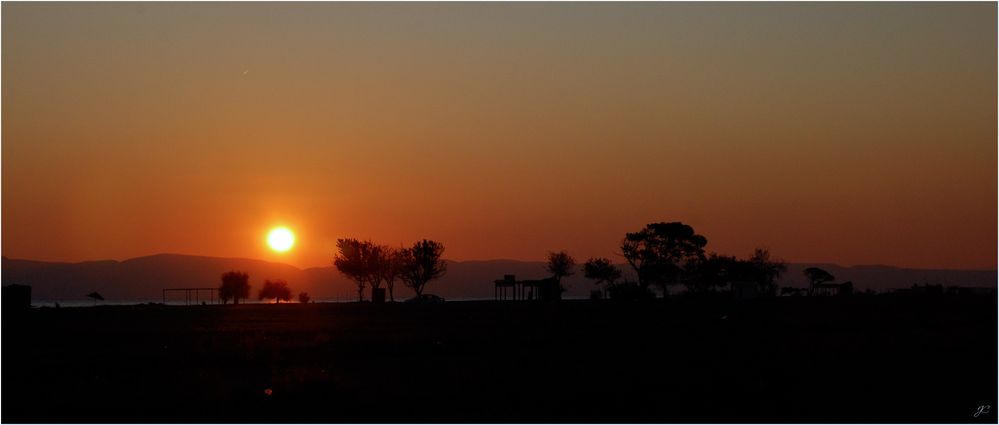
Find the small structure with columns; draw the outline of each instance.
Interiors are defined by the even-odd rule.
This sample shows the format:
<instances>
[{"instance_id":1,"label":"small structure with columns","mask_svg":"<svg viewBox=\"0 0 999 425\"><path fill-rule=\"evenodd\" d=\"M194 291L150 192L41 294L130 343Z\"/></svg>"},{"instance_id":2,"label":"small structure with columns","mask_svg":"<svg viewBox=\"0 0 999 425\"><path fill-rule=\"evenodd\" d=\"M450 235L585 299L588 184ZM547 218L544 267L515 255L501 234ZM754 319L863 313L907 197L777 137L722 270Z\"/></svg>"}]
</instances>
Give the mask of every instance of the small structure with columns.
<instances>
[{"instance_id":1,"label":"small structure with columns","mask_svg":"<svg viewBox=\"0 0 999 425\"><path fill-rule=\"evenodd\" d=\"M209 296L206 302L212 304L221 303L221 299L217 295L220 288L193 288L162 288L162 300L163 304L166 304L167 298L167 292L184 292L185 296L185 305L198 304L202 301L201 296L201 291L207 291Z\"/></svg>"},{"instance_id":2,"label":"small structure with columns","mask_svg":"<svg viewBox=\"0 0 999 425\"><path fill-rule=\"evenodd\" d=\"M517 281L515 275L504 275L504 279L494 281L494 299L499 300L538 300L545 301L560 300L562 291L559 282L554 278L550 278L535 280L525 280Z\"/></svg>"}]
</instances>

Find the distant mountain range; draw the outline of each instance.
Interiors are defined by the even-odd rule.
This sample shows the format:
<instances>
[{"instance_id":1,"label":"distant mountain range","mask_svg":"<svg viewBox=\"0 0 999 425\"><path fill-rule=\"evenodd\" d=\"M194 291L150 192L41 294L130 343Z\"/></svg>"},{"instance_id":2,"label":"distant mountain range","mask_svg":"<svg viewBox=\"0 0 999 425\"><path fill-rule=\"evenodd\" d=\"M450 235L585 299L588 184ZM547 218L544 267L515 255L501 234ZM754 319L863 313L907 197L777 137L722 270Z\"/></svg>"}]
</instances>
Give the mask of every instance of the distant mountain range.
<instances>
[{"instance_id":1,"label":"distant mountain range","mask_svg":"<svg viewBox=\"0 0 999 425\"><path fill-rule=\"evenodd\" d=\"M240 270L249 273L253 296L265 279L285 279L294 292L308 292L313 299L322 300L336 299L347 300L356 298L356 286L331 266L301 269L285 264L251 259L210 257L173 254L161 254L120 261L93 261L74 263L47 262L2 258L2 283L31 285L33 300L80 300L95 290L109 300L129 300L160 299L163 288L218 287L221 273L231 270ZM780 280L782 286L807 286L801 271L807 267L820 267L835 275L838 281L853 281L856 288L882 290L909 287L914 284L936 284L972 287L997 287L997 274L996 270L946 270L912 269L878 265L845 267L832 264L788 264L788 270ZM429 284L427 291L448 298L491 298L493 294L493 281L502 278L504 274L515 274L518 279L534 279L547 277L543 262L508 260L488 260L484 261L449 261L447 275ZM576 274L566 279L567 296L587 296L594 285L577 270ZM396 300L412 297L412 291L396 283Z\"/></svg>"}]
</instances>

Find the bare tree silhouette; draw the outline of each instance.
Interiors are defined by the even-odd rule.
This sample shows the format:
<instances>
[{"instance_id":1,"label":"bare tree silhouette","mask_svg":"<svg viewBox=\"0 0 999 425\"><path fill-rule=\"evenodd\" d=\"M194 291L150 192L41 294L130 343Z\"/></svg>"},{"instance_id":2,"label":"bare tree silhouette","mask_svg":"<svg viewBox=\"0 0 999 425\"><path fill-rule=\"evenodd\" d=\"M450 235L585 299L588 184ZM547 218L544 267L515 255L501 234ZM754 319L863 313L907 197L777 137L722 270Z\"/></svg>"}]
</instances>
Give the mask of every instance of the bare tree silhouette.
<instances>
[{"instance_id":1,"label":"bare tree silhouette","mask_svg":"<svg viewBox=\"0 0 999 425\"><path fill-rule=\"evenodd\" d=\"M239 304L239 300L245 298L249 298L250 286L248 282L249 275L247 273L238 271L231 271L222 274L221 279L222 283L219 289L219 298L226 304L231 298L234 304Z\"/></svg>"},{"instance_id":2,"label":"bare tree silhouette","mask_svg":"<svg viewBox=\"0 0 999 425\"><path fill-rule=\"evenodd\" d=\"M680 222L660 223L649 224L639 232L627 233L621 245L622 253L629 264L637 273L639 286L645 288L653 284L660 286L665 297L669 294L668 287L680 283L690 269L704 258L704 248L708 241L705 237L695 233L692 227Z\"/></svg>"},{"instance_id":3,"label":"bare tree silhouette","mask_svg":"<svg viewBox=\"0 0 999 425\"><path fill-rule=\"evenodd\" d=\"M826 282L832 281L836 278L832 274L820 268L814 267L810 267L803 270L803 273L810 283L808 294L810 296L814 295L817 286Z\"/></svg>"},{"instance_id":4,"label":"bare tree silhouette","mask_svg":"<svg viewBox=\"0 0 999 425\"><path fill-rule=\"evenodd\" d=\"M286 281L282 280L265 280L262 288L259 293L259 300L274 299L278 304L282 301L291 301L292 293Z\"/></svg>"},{"instance_id":5,"label":"bare tree silhouette","mask_svg":"<svg viewBox=\"0 0 999 425\"><path fill-rule=\"evenodd\" d=\"M304 304L309 303L311 299L308 293L306 292L302 292L298 294L298 296L299 302Z\"/></svg>"},{"instance_id":6,"label":"bare tree silhouette","mask_svg":"<svg viewBox=\"0 0 999 425\"><path fill-rule=\"evenodd\" d=\"M436 241L424 239L415 243L411 248L404 250L401 255L402 261L402 271L399 275L404 284L414 290L417 296L421 296L424 289L428 282L446 274L447 264L440 258L444 250L444 245Z\"/></svg>"},{"instance_id":7,"label":"bare tree silhouette","mask_svg":"<svg viewBox=\"0 0 999 425\"><path fill-rule=\"evenodd\" d=\"M545 269L551 273L562 291L566 291L565 290L561 283L561 278L574 275L575 260L565 251L561 251L557 252L549 252Z\"/></svg>"}]
</instances>

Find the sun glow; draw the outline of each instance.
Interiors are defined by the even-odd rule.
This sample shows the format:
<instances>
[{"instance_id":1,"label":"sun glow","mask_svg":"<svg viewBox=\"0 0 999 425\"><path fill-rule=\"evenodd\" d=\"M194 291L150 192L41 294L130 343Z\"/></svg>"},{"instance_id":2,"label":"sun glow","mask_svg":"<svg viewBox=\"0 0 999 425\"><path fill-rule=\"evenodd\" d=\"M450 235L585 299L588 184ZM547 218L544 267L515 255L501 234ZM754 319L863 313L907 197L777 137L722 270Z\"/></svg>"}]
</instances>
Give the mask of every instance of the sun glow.
<instances>
[{"instance_id":1,"label":"sun glow","mask_svg":"<svg viewBox=\"0 0 999 425\"><path fill-rule=\"evenodd\" d=\"M284 227L277 227L270 231L267 237L267 243L272 249L278 252L285 252L291 249L295 242L295 236L290 230Z\"/></svg>"}]
</instances>

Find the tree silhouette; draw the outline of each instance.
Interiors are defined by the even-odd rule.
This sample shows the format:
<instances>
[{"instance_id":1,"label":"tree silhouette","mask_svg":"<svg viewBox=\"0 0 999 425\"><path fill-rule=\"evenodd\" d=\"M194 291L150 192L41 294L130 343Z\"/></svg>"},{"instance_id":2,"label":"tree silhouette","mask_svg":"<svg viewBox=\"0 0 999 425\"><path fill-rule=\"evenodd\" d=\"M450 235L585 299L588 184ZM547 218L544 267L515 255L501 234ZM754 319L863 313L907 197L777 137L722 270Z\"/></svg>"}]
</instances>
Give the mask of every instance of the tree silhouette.
<instances>
[{"instance_id":1,"label":"tree silhouette","mask_svg":"<svg viewBox=\"0 0 999 425\"><path fill-rule=\"evenodd\" d=\"M404 249L398 248L382 247L381 254L381 261L378 268L378 272L382 281L384 281L388 290L390 301L394 301L394 295L393 293L395 281L399 278L403 270L405 256Z\"/></svg>"},{"instance_id":2,"label":"tree silhouette","mask_svg":"<svg viewBox=\"0 0 999 425\"><path fill-rule=\"evenodd\" d=\"M558 252L549 252L545 269L551 273L563 292L565 289L561 284L561 278L574 275L575 260L565 251Z\"/></svg>"},{"instance_id":3,"label":"tree silhouette","mask_svg":"<svg viewBox=\"0 0 999 425\"><path fill-rule=\"evenodd\" d=\"M309 303L311 299L308 293L306 292L300 292L298 296L299 302L305 304L305 303Z\"/></svg>"},{"instance_id":4,"label":"tree silhouette","mask_svg":"<svg viewBox=\"0 0 999 425\"><path fill-rule=\"evenodd\" d=\"M426 285L429 281L443 276L446 272L447 264L440 258L444 250L444 245L439 242L425 239L415 243L411 248L403 250L400 255L402 260L402 269L399 276L404 284L414 290L417 296L421 296Z\"/></svg>"},{"instance_id":5,"label":"tree silhouette","mask_svg":"<svg viewBox=\"0 0 999 425\"><path fill-rule=\"evenodd\" d=\"M586 278L594 280L595 285L607 284L608 286L613 285L615 281L621 277L622 273L620 269L611 263L611 261L605 258L590 258L583 264L584 275Z\"/></svg>"},{"instance_id":6,"label":"tree silhouette","mask_svg":"<svg viewBox=\"0 0 999 425\"><path fill-rule=\"evenodd\" d=\"M769 296L776 296L778 291L777 280L787 269L786 263L783 260L772 258L771 254L767 248L756 248L748 260L755 273L755 279L761 294Z\"/></svg>"},{"instance_id":7,"label":"tree silhouette","mask_svg":"<svg viewBox=\"0 0 999 425\"><path fill-rule=\"evenodd\" d=\"M832 274L820 268L814 267L809 267L804 270L803 273L810 283L808 294L810 296L814 294L817 285L834 280L835 278Z\"/></svg>"},{"instance_id":8,"label":"tree silhouette","mask_svg":"<svg viewBox=\"0 0 999 425\"><path fill-rule=\"evenodd\" d=\"M231 271L222 274L221 279L222 283L219 289L219 298L226 304L231 298L234 304L239 304L239 300L245 298L249 298L250 286L248 282L249 277L247 273L238 271Z\"/></svg>"},{"instance_id":9,"label":"tree silhouette","mask_svg":"<svg viewBox=\"0 0 999 425\"><path fill-rule=\"evenodd\" d=\"M691 266L690 278L683 280L689 293L706 293L713 292L720 288L740 281L751 280L753 276L749 265L733 256L727 256L711 253L710 255Z\"/></svg>"},{"instance_id":10,"label":"tree silhouette","mask_svg":"<svg viewBox=\"0 0 999 425\"><path fill-rule=\"evenodd\" d=\"M369 241L366 242L367 250L367 254L365 260L366 281L370 284L373 294L375 290L380 288L383 281L383 277L382 270L387 261L386 254L387 246L374 244Z\"/></svg>"},{"instance_id":11,"label":"tree silhouette","mask_svg":"<svg viewBox=\"0 0 999 425\"><path fill-rule=\"evenodd\" d=\"M372 275L370 267L372 263L371 259L372 253L372 243L369 241L361 241L351 238L338 239L336 244L338 252L334 256L334 264L339 271L350 279L354 281L358 289L358 302L363 301L363 291Z\"/></svg>"},{"instance_id":12,"label":"tree silhouette","mask_svg":"<svg viewBox=\"0 0 999 425\"><path fill-rule=\"evenodd\" d=\"M691 269L704 259L704 248L708 241L705 237L695 233L692 227L680 222L660 223L649 224L639 232L627 233L621 247L622 253L629 264L637 273L639 287L646 288L654 283L662 288L664 296L668 296L668 287L679 283Z\"/></svg>"},{"instance_id":13,"label":"tree silhouette","mask_svg":"<svg viewBox=\"0 0 999 425\"><path fill-rule=\"evenodd\" d=\"M692 269L691 278L685 279L684 283L690 292L695 293L713 292L719 288L738 283L745 283L755 285L757 294L769 296L777 296L777 290L776 279L786 270L786 266L782 261L773 259L767 249L757 248L747 260L741 260L732 256L724 256L713 253L704 259L696 262Z\"/></svg>"},{"instance_id":14,"label":"tree silhouette","mask_svg":"<svg viewBox=\"0 0 999 425\"><path fill-rule=\"evenodd\" d=\"M275 299L278 304L282 300L287 301L291 301L292 293L288 286L287 282L283 280L265 280L262 288L259 293L259 300L271 299Z\"/></svg>"}]
</instances>

